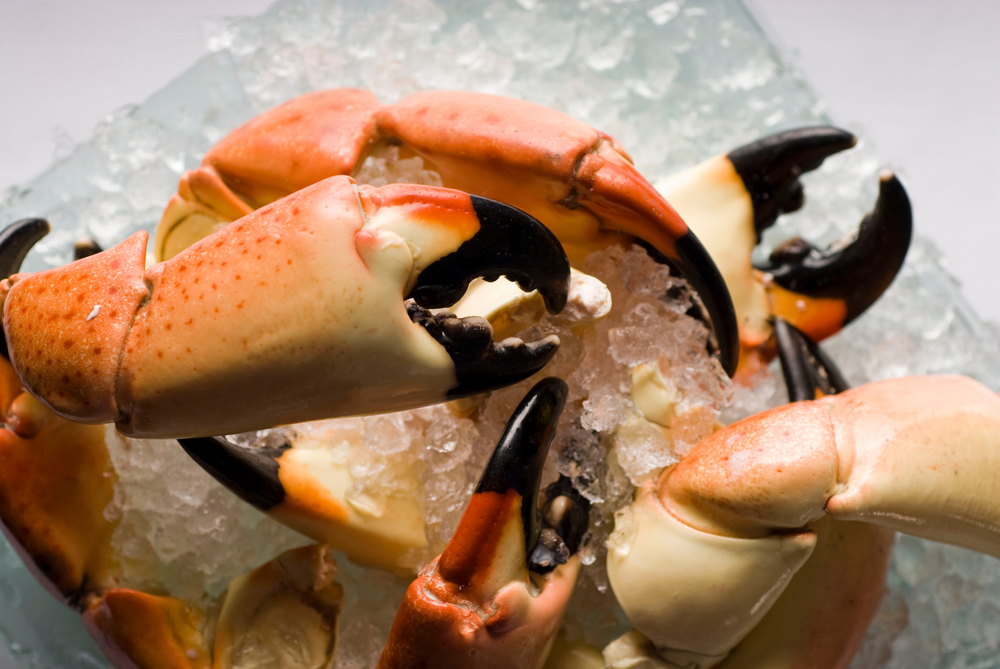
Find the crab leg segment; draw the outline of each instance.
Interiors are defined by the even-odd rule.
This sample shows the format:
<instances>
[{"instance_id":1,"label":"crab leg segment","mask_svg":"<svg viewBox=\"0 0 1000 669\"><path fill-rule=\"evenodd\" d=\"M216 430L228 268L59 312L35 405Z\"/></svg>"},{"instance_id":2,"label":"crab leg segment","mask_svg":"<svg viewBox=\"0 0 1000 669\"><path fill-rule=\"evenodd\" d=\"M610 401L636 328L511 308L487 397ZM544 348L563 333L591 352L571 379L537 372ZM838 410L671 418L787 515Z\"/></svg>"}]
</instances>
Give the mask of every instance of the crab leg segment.
<instances>
[{"instance_id":1,"label":"crab leg segment","mask_svg":"<svg viewBox=\"0 0 1000 669\"><path fill-rule=\"evenodd\" d=\"M679 465L663 473L658 484L640 489L633 508L637 526L609 553L609 576L619 601L637 628L653 641L668 660L677 651L720 660L745 634L767 610L787 584L790 573L765 570L769 556L747 549L739 556L745 570L756 574L735 591L713 596L708 584L730 572L725 543L740 542L762 546L769 542L801 543L786 571L795 572L808 555L813 535L805 528L826 514L841 520L858 520L1000 556L1000 494L992 474L1000 463L1000 397L968 378L943 376L901 379L880 382L810 402L797 402L742 421L708 437ZM680 535L701 536L695 541L704 554L698 574L707 588L699 593L686 585L694 580L690 572L667 570L666 537ZM678 626L723 615L723 608L740 623L725 628L698 625L695 636L678 634ZM658 562L660 569L642 571L645 564Z\"/></svg>"},{"instance_id":2,"label":"crab leg segment","mask_svg":"<svg viewBox=\"0 0 1000 669\"><path fill-rule=\"evenodd\" d=\"M550 377L535 386L514 413L451 541L441 556L425 568L409 588L394 623L378 667L382 669L409 667L519 667L541 669L558 628L580 566L575 556L545 577L529 576L528 559L541 532L542 521L536 502L543 463L568 390L562 381Z\"/></svg>"},{"instance_id":3,"label":"crab leg segment","mask_svg":"<svg viewBox=\"0 0 1000 669\"><path fill-rule=\"evenodd\" d=\"M765 229L771 226L779 215L800 209L805 199L799 176L816 168L830 155L854 146L856 140L850 133L831 127L810 127L782 132L744 146L658 182L656 186L696 232L719 267L733 300L739 325L743 365L751 368L771 336L770 318L774 315L790 320L815 341L831 335L870 306L889 285L902 264L909 242L912 222L905 191L895 178L883 174L879 200L873 212L863 220L858 238L839 250L818 251L798 238L779 247L768 264L757 269L775 274L763 277L751 264L751 255ZM811 283L785 278L812 267Z\"/></svg>"},{"instance_id":4,"label":"crab leg segment","mask_svg":"<svg viewBox=\"0 0 1000 669\"><path fill-rule=\"evenodd\" d=\"M117 247L65 267L34 275L15 275L2 284L6 333L13 363L29 389L62 415L89 422L116 421L123 434L161 437L229 433L341 415L384 412L420 406L513 383L539 370L554 354L558 340L552 337L512 350L476 336L476 347L467 346L465 328L452 325L443 338L416 324L403 298L434 307L461 293L475 276L509 274L526 290L538 289L551 309L561 309L568 290L569 266L556 238L533 218L504 205L474 200L461 192L423 186L357 187L349 177L335 177L306 188L207 237L173 259L144 270L145 233L138 233ZM476 239L482 234L488 240L522 237L516 256Z\"/></svg>"}]
</instances>

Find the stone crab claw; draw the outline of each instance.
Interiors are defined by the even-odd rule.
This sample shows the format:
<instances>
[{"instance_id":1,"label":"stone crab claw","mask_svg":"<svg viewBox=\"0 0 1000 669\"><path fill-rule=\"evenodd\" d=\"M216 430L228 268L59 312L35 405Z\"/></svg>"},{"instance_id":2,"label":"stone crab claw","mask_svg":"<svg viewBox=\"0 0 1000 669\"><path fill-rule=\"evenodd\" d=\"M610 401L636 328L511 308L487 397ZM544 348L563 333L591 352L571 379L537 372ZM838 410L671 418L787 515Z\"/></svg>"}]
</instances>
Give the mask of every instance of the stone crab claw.
<instances>
[{"instance_id":1,"label":"stone crab claw","mask_svg":"<svg viewBox=\"0 0 1000 669\"><path fill-rule=\"evenodd\" d=\"M553 357L559 339L493 342L489 326L478 319L463 320L425 311L457 301L472 278L509 276L525 290L539 290L549 310L560 311L567 298L570 264L554 235L530 216L510 206L449 189L402 184L381 187L357 186L350 177L333 177L254 212L200 241L172 259L144 269L146 234L141 231L116 247L62 267L32 275L16 274L0 284L9 357L28 389L59 414L84 422L116 422L121 432L134 436L177 437L234 433L335 416L379 413L425 405L509 385L535 373Z\"/></svg>"},{"instance_id":2,"label":"stone crab claw","mask_svg":"<svg viewBox=\"0 0 1000 669\"><path fill-rule=\"evenodd\" d=\"M409 587L378 665L380 669L411 667L518 667L538 669L544 665L579 571L579 557L564 555L576 545L560 551L557 543L582 532L570 509L576 503L556 489L543 517L536 505L543 463L568 391L564 382L551 377L536 384L514 412L454 534L443 553L427 566ZM553 520L559 539L544 539L543 522ZM530 558L543 562L544 577L537 571ZM555 553L563 553L561 565L550 559ZM539 538L548 547L538 551Z\"/></svg>"},{"instance_id":3,"label":"stone crab claw","mask_svg":"<svg viewBox=\"0 0 1000 669\"><path fill-rule=\"evenodd\" d=\"M404 571L403 559L411 552L427 547L423 514L416 500L408 497L386 497L377 504L360 507L349 499L347 494L353 480L347 458L330 457L328 450L298 443L286 443L279 448L243 447L221 437L180 438L180 444L196 463L242 499L286 525L345 554L355 562L380 566L397 572Z\"/></svg>"},{"instance_id":4,"label":"stone crab claw","mask_svg":"<svg viewBox=\"0 0 1000 669\"><path fill-rule=\"evenodd\" d=\"M850 569L865 584L880 584L893 530L1000 556L1000 500L992 476L1000 461L1000 396L970 379L952 375L885 380L822 398L779 407L724 428L702 441L687 458L638 490L629 519L622 522L609 544L608 576L619 603L639 632L649 639L668 666L753 667L761 656L775 656L776 639L793 638L782 666L795 666L795 655L811 667L846 667L877 604L881 590L861 592L856 583L825 579L809 566L824 533L833 543L832 553L849 557ZM853 540L837 547L844 537L829 521L859 521L881 531L864 535L847 529ZM833 611L842 611L847 620L828 632L821 629ZM808 573L787 605L780 604L800 573ZM818 602L817 593L833 593L832 602ZM837 561L820 558L825 566ZM791 622L791 631L778 628Z\"/></svg>"},{"instance_id":5,"label":"stone crab claw","mask_svg":"<svg viewBox=\"0 0 1000 669\"><path fill-rule=\"evenodd\" d=\"M741 364L749 369L773 356L771 317L779 316L799 329L815 342L832 335L866 310L886 290L902 266L912 235L912 211L904 187L891 172L882 172L878 200L872 212L862 220L857 235L822 251L795 237L776 248L767 262L753 267L750 257L764 230L773 225L779 215L801 209L805 198L799 176L820 166L827 157L856 145L856 137L838 128L821 126L795 129L771 135L657 182L656 186L698 234L721 271L734 302L740 329Z\"/></svg>"},{"instance_id":6,"label":"stone crab claw","mask_svg":"<svg viewBox=\"0 0 1000 669\"><path fill-rule=\"evenodd\" d=\"M739 355L735 314L723 281L711 258L674 209L635 169L626 151L612 137L564 114L525 101L471 92L429 91L412 95L393 105L381 105L370 92L356 89L336 89L307 94L264 113L231 133L208 152L200 169L185 174L158 227L154 247L157 258L167 259L201 237L250 211L335 174L358 175L368 157L379 158L395 151L403 160L419 156L440 178L443 185L513 205L536 217L556 234L573 263L606 246L640 241L656 251L657 258L673 264L694 287L722 366L732 374Z\"/></svg>"}]
</instances>

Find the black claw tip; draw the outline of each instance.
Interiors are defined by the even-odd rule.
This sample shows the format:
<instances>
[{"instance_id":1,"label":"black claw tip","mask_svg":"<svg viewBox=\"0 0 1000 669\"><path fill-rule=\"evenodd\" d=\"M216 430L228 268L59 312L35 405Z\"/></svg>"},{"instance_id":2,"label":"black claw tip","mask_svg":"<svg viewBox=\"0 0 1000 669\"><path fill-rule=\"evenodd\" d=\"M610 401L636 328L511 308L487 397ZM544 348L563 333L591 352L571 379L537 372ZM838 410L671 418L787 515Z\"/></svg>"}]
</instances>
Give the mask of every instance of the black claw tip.
<instances>
[{"instance_id":1,"label":"black claw tip","mask_svg":"<svg viewBox=\"0 0 1000 669\"><path fill-rule=\"evenodd\" d=\"M83 237L74 242L74 260L79 260L94 255L103 251L99 244L94 240L88 237Z\"/></svg>"},{"instance_id":2,"label":"black claw tip","mask_svg":"<svg viewBox=\"0 0 1000 669\"><path fill-rule=\"evenodd\" d=\"M50 231L51 227L46 220L37 218L29 218L16 221L5 228L0 234L0 277L5 278L19 272L24 259L32 247Z\"/></svg>"},{"instance_id":3,"label":"black claw tip","mask_svg":"<svg viewBox=\"0 0 1000 669\"><path fill-rule=\"evenodd\" d=\"M570 268L568 259L558 239L539 221L519 209L485 198L472 195L471 200L481 226L480 230L456 251L425 268L408 296L425 308L442 308L454 304L465 292L472 279L479 277L493 280L502 275L515 282L525 291L539 290L550 313L559 313L564 307L568 298Z\"/></svg>"},{"instance_id":4,"label":"black claw tip","mask_svg":"<svg viewBox=\"0 0 1000 669\"><path fill-rule=\"evenodd\" d=\"M0 278L6 278L19 272L25 257L32 247L50 231L51 227L46 220L38 218L26 218L13 222L0 232ZM5 335L0 337L0 356L9 361L9 351Z\"/></svg>"},{"instance_id":5,"label":"black claw tip","mask_svg":"<svg viewBox=\"0 0 1000 669\"><path fill-rule=\"evenodd\" d=\"M526 555L531 555L542 531L542 520L537 501L544 462L568 393L566 382L552 376L538 382L529 392L512 415L476 489L475 493L492 492L504 494L511 489L521 496L521 513L525 535Z\"/></svg>"},{"instance_id":6,"label":"black claw tip","mask_svg":"<svg viewBox=\"0 0 1000 669\"><path fill-rule=\"evenodd\" d=\"M815 342L781 317L775 317L774 330L780 362L790 401L792 402L816 399L819 391L826 395L836 394L847 390L850 386L836 365Z\"/></svg>"},{"instance_id":7,"label":"black claw tip","mask_svg":"<svg viewBox=\"0 0 1000 669\"><path fill-rule=\"evenodd\" d=\"M541 370L554 356L558 349L559 339L553 335L536 341L526 342L512 337L494 343L492 326L484 318L472 316L460 319L449 312L435 314L411 301L407 303L408 314L413 322L423 327L448 352L454 363L458 384L448 392L448 397L453 399L486 392L507 386L527 378Z\"/></svg>"},{"instance_id":8,"label":"black claw tip","mask_svg":"<svg viewBox=\"0 0 1000 669\"><path fill-rule=\"evenodd\" d=\"M716 353L725 372L731 377L737 369L740 353L738 321L733 303L721 273L704 247L691 230L675 241L675 247L680 260L670 258L647 242L639 241L653 259L672 268L689 283L696 294L696 304L691 315L703 321L709 329L708 349L712 353Z\"/></svg>"},{"instance_id":9,"label":"black claw tip","mask_svg":"<svg viewBox=\"0 0 1000 669\"><path fill-rule=\"evenodd\" d=\"M843 130L827 126L794 129L775 134L733 150L727 155L751 197L753 205L756 231L759 238L763 231L775 222L779 215L798 210L804 204L804 193L798 178L804 173L819 167L826 157L854 146L857 140L852 134Z\"/></svg>"},{"instance_id":10,"label":"black claw tip","mask_svg":"<svg viewBox=\"0 0 1000 669\"><path fill-rule=\"evenodd\" d=\"M880 175L880 193L873 211L862 220L855 239L846 245L837 245L822 252L800 241L777 247L767 263L758 265L758 269L771 275L777 284L788 290L810 296L842 299L846 305L845 325L864 312L890 285L904 262L912 236L912 209L904 187L895 175L887 171Z\"/></svg>"},{"instance_id":11,"label":"black claw tip","mask_svg":"<svg viewBox=\"0 0 1000 669\"><path fill-rule=\"evenodd\" d=\"M282 503L285 498L285 491L278 476L279 464L278 459L285 448L248 448L239 446L219 437L179 438L179 443L198 465L240 498L261 510L266 511Z\"/></svg>"},{"instance_id":12,"label":"black claw tip","mask_svg":"<svg viewBox=\"0 0 1000 669\"><path fill-rule=\"evenodd\" d=\"M565 564L570 556L578 552L588 528L590 502L577 491L568 477L562 476L548 488L545 495L546 501L541 514L544 527L529 560L529 570L542 574L549 573L561 564Z\"/></svg>"}]
</instances>

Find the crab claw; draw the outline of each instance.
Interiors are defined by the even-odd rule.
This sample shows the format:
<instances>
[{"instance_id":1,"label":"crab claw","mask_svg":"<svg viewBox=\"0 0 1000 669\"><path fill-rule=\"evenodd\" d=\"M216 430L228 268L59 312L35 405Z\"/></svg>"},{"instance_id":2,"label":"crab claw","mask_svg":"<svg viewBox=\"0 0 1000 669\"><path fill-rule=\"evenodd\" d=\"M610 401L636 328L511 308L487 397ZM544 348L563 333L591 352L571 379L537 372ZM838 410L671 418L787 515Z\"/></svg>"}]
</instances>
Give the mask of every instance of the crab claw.
<instances>
[{"instance_id":1,"label":"crab claw","mask_svg":"<svg viewBox=\"0 0 1000 669\"><path fill-rule=\"evenodd\" d=\"M656 256L678 268L697 293L712 341L723 367L732 374L738 359L737 333L731 300L714 262L678 214L637 171L624 148L611 137L569 116L528 102L479 93L432 91L414 94L396 104L379 110L375 115L379 130L430 162L446 185L506 202L527 211L553 230L574 262L611 243L641 241L657 251Z\"/></svg>"},{"instance_id":2,"label":"crab claw","mask_svg":"<svg viewBox=\"0 0 1000 669\"><path fill-rule=\"evenodd\" d=\"M850 387L837 366L818 345L805 336L802 332L780 317L775 317L774 329L778 353L790 402L819 399L824 396L843 392Z\"/></svg>"},{"instance_id":3,"label":"crab claw","mask_svg":"<svg viewBox=\"0 0 1000 669\"><path fill-rule=\"evenodd\" d=\"M536 384L515 411L475 491L455 533L442 555L425 568L409 587L378 665L380 669L407 667L542 667L557 630L580 566L575 556L546 576L529 576L529 559L542 533L543 518L536 505L543 463L568 391L564 382L550 377Z\"/></svg>"},{"instance_id":4,"label":"crab claw","mask_svg":"<svg viewBox=\"0 0 1000 669\"><path fill-rule=\"evenodd\" d=\"M680 463L664 471L657 483L640 486L627 523L618 527L609 541L608 578L624 611L639 631L651 639L663 657L683 667L694 661L705 668L719 663L766 615L818 545L817 524L826 520L859 521L1000 556L1000 506L993 475L1000 460L1000 396L971 379L954 376L927 376L877 382L820 399L789 404L740 421L707 437ZM874 573L884 568L887 533L875 531L860 539L869 543L869 569L856 563L850 568L870 582ZM854 609L859 616L870 616L875 604L864 594L853 602L837 596L833 606ZM845 643L857 644L859 630L849 625L837 634ZM794 596L800 610L826 608L809 600L801 590ZM797 643L816 643L829 653L828 639L800 639ZM719 582L739 584L725 593L716 589ZM846 558L852 549L831 547ZM809 634L809 625L802 625L796 633Z\"/></svg>"},{"instance_id":5,"label":"crab claw","mask_svg":"<svg viewBox=\"0 0 1000 669\"><path fill-rule=\"evenodd\" d=\"M880 176L879 196L873 211L863 219L855 236L821 251L798 237L787 241L775 249L767 262L756 267L765 274L765 284L772 312L783 317L816 342L833 334L862 313L887 289L902 266L912 237L912 209L904 187L893 173L885 170Z\"/></svg>"},{"instance_id":6,"label":"crab claw","mask_svg":"<svg viewBox=\"0 0 1000 669\"><path fill-rule=\"evenodd\" d=\"M220 437L180 438L181 447L205 470L242 499L286 525L345 554L355 562L375 565L397 571L402 569L401 561L408 553L427 547L422 513L417 502L409 498L386 497L362 509L348 501L347 494L353 480L347 455L329 451L329 444L295 442L278 448L245 448Z\"/></svg>"},{"instance_id":7,"label":"crab claw","mask_svg":"<svg viewBox=\"0 0 1000 669\"><path fill-rule=\"evenodd\" d=\"M794 129L769 136L731 151L727 157L740 177L751 199L754 215L754 226L758 240L763 231L772 225L781 214L796 211L802 207L805 197L799 178L804 173L818 168L827 157L856 145L857 139L849 132L829 126L818 126Z\"/></svg>"},{"instance_id":8,"label":"crab claw","mask_svg":"<svg viewBox=\"0 0 1000 669\"><path fill-rule=\"evenodd\" d=\"M884 173L876 210L863 220L857 240L848 246L839 245L821 253L797 238L778 248L768 264L755 268L750 259L763 231L782 214L798 210L805 201L799 176L819 166L828 156L853 146L856 140L849 132L829 127L813 127L779 133L721 155L658 182L656 186L696 232L719 267L734 304L739 329L741 370L751 371L774 355L770 346L773 316L782 316L816 342L832 334L871 305L892 281L904 259L911 235L912 219L905 191L895 178Z\"/></svg>"},{"instance_id":9,"label":"crab claw","mask_svg":"<svg viewBox=\"0 0 1000 669\"><path fill-rule=\"evenodd\" d=\"M83 623L114 666L139 669L241 669L252 666L311 667L331 667L335 651L343 590L335 581L336 565L327 546L312 545L286 551L258 568L231 581L217 616L197 604L125 588L114 588L88 596L82 609Z\"/></svg>"},{"instance_id":10,"label":"crab claw","mask_svg":"<svg viewBox=\"0 0 1000 669\"><path fill-rule=\"evenodd\" d=\"M486 341L481 324L444 323L445 346L411 317L403 298L440 306L457 297L474 277L508 274L528 290L537 289L552 310L565 305L570 268L560 245L544 226L511 206L481 201L454 190L414 185L358 186L348 177L333 177L259 210L199 241L174 258L144 270L146 233L138 233L113 249L38 275L17 274L0 284L4 305L4 329L14 365L28 389L59 414L84 422L116 422L121 432L133 436L172 437L238 433L286 423L413 408L514 383L536 372L555 354L556 337L531 344ZM520 243L510 252L509 240Z\"/></svg>"}]
</instances>

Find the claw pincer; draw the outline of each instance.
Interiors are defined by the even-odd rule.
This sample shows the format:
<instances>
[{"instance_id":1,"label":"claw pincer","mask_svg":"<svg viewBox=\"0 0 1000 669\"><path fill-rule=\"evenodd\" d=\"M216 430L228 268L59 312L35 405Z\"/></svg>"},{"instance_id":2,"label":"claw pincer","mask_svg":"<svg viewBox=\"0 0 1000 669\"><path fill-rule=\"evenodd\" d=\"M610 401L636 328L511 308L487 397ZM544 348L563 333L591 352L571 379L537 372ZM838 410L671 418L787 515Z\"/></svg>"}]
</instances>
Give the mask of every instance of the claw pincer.
<instances>
[{"instance_id":1,"label":"claw pincer","mask_svg":"<svg viewBox=\"0 0 1000 669\"><path fill-rule=\"evenodd\" d=\"M550 337L507 354L473 332L474 347L464 340L465 328L452 326L447 337L437 337L414 321L405 299L436 308L456 300L475 277L509 275L526 290L539 289L551 311L561 310L568 291L569 265L557 240L540 223L516 209L453 190L414 185L358 186L347 176L323 181L253 213L200 241L172 260L144 269L146 233L138 233L111 250L38 275L14 275L3 284L5 331L12 362L29 389L60 414L86 422L116 422L123 434L172 437L232 433L333 416L377 413L421 406L506 385L533 374L553 356L559 340Z\"/></svg>"},{"instance_id":2,"label":"claw pincer","mask_svg":"<svg viewBox=\"0 0 1000 669\"><path fill-rule=\"evenodd\" d=\"M879 197L872 212L862 220L857 233L825 250L818 249L800 238L792 238L776 247L767 262L752 265L751 256L765 230L774 224L779 216L802 208L805 198L800 176L819 167L825 159L856 144L855 136L834 127L820 126L788 130L758 140L657 182L656 186L696 232L719 267L734 303L740 331L741 367L750 370L774 355L771 320L775 316L785 319L815 342L834 334L866 310L887 289L902 266L912 235L912 214L908 197L900 181L889 171L880 176Z\"/></svg>"},{"instance_id":3,"label":"claw pincer","mask_svg":"<svg viewBox=\"0 0 1000 669\"><path fill-rule=\"evenodd\" d=\"M430 667L492 667L538 669L544 664L575 582L580 564L575 556L546 575L529 574L529 559L542 531L542 518L536 503L544 460L568 391L564 382L551 377L538 383L522 402L508 424L453 537L440 557L427 566L410 586L393 625L388 642L378 665L379 669Z\"/></svg>"},{"instance_id":4,"label":"claw pincer","mask_svg":"<svg viewBox=\"0 0 1000 669\"><path fill-rule=\"evenodd\" d=\"M358 175L367 157L376 157L393 148L402 157L420 156L445 186L513 205L537 218L556 234L573 262L612 244L646 243L682 273L696 291L722 366L731 373L737 362L736 324L731 301L715 264L675 210L633 166L627 152L613 138L565 114L521 100L470 92L430 91L412 95L393 105L381 105L370 92L354 89L336 89L303 95L261 115L231 133L207 153L201 168L184 176L161 221L154 246L157 257L167 258L206 234L243 214L247 206L259 207L335 174Z\"/></svg>"}]
</instances>

